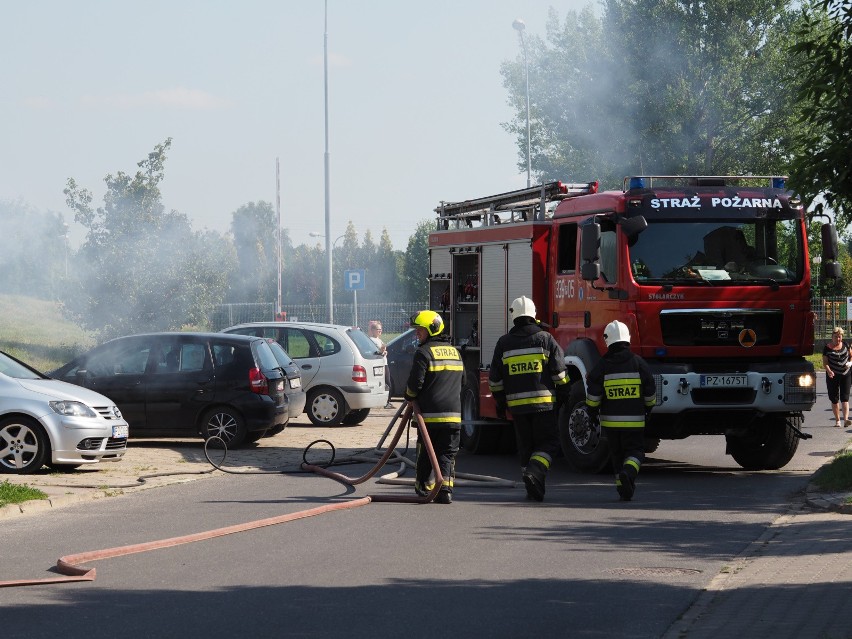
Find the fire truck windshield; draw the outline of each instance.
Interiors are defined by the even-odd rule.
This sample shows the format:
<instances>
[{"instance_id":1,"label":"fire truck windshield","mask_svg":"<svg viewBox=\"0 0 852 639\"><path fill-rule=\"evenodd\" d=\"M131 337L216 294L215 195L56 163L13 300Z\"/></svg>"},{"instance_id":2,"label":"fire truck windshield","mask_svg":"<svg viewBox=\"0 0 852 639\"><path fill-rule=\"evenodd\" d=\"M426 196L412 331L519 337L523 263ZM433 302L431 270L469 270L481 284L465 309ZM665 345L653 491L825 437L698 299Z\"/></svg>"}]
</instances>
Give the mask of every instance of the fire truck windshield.
<instances>
[{"instance_id":1,"label":"fire truck windshield","mask_svg":"<svg viewBox=\"0 0 852 639\"><path fill-rule=\"evenodd\" d=\"M745 219L741 217L735 220L649 219L647 227L629 248L629 257L633 278L638 284L717 285L782 285L800 282L804 274L802 229L795 220L775 219Z\"/></svg>"}]
</instances>

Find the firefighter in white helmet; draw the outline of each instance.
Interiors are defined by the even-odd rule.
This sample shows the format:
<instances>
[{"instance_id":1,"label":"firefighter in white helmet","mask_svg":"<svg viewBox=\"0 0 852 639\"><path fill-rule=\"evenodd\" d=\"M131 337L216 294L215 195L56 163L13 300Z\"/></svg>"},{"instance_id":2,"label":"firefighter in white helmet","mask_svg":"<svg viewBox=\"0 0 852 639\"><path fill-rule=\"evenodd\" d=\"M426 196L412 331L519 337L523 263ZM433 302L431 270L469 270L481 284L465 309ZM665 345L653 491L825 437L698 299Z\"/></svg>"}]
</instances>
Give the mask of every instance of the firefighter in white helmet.
<instances>
[{"instance_id":1,"label":"firefighter in white helmet","mask_svg":"<svg viewBox=\"0 0 852 639\"><path fill-rule=\"evenodd\" d=\"M496 402L499 416L504 418L507 408L511 413L514 423L518 453L522 467L522 477L526 487L528 498L543 502L545 491L545 478L554 457L559 450L556 406L569 390L563 351L551 334L544 330L535 317L537 308L529 297L522 296L512 302L509 312L514 324L511 330L499 339L495 348L489 375L489 385Z\"/></svg>"},{"instance_id":2,"label":"firefighter in white helmet","mask_svg":"<svg viewBox=\"0 0 852 639\"><path fill-rule=\"evenodd\" d=\"M616 488L621 500L630 501L635 491L635 482L644 458L644 432L645 420L655 403L656 389L654 378L646 362L630 350L630 335L628 327L615 319L604 328L604 339L608 350L587 375L587 393L586 402L591 418L598 418L608 442L612 466L616 479Z\"/></svg>"},{"instance_id":3,"label":"firefighter in white helmet","mask_svg":"<svg viewBox=\"0 0 852 639\"><path fill-rule=\"evenodd\" d=\"M457 349L449 344L443 332L444 324L440 315L434 311L426 310L414 314L411 318L411 326L415 329L419 346L414 355L405 393L405 400L416 403L424 422L438 462L443 481L435 501L442 504L451 504L454 484L455 457L459 450L461 425L461 394L463 375L463 363ZM418 495L425 496L435 487L431 482L432 465L423 442L418 441L415 468L415 490Z\"/></svg>"}]
</instances>

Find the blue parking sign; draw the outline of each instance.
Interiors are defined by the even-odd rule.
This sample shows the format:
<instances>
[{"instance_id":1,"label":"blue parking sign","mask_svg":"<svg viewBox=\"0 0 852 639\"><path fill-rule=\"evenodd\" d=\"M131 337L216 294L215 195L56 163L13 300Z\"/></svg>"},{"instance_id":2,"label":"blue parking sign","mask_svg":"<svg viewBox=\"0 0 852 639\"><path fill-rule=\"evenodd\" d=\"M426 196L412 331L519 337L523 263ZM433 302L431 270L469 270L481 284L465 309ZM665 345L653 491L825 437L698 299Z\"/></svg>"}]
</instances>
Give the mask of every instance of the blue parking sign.
<instances>
[{"instance_id":1,"label":"blue parking sign","mask_svg":"<svg viewBox=\"0 0 852 639\"><path fill-rule=\"evenodd\" d=\"M344 281L345 290L349 291L362 290L365 288L365 269L356 269L354 270L346 270L344 273Z\"/></svg>"}]
</instances>

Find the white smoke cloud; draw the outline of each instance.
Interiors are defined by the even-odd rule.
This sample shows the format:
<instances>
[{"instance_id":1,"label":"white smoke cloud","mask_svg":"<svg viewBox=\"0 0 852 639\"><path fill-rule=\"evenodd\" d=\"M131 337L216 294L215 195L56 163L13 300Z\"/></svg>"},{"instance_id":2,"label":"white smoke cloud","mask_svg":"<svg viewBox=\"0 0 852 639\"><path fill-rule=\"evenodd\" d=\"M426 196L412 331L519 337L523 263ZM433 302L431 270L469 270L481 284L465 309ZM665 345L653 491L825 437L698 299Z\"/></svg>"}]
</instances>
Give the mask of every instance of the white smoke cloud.
<instances>
[{"instance_id":1,"label":"white smoke cloud","mask_svg":"<svg viewBox=\"0 0 852 639\"><path fill-rule=\"evenodd\" d=\"M84 107L91 108L131 109L139 108L160 107L189 110L206 110L221 109L229 107L231 103L227 100L197 89L190 89L183 87L178 87L132 94L83 95L79 101Z\"/></svg>"}]
</instances>

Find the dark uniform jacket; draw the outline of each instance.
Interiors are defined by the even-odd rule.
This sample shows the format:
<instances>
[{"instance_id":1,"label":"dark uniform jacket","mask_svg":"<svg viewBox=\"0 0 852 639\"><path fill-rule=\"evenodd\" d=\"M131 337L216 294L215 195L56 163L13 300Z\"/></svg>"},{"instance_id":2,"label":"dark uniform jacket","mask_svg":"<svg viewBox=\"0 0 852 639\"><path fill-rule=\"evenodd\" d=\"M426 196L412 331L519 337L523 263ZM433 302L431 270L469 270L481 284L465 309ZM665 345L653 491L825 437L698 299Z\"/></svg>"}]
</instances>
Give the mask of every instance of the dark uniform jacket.
<instances>
[{"instance_id":1,"label":"dark uniform jacket","mask_svg":"<svg viewBox=\"0 0 852 639\"><path fill-rule=\"evenodd\" d=\"M460 428L461 422L461 391L463 376L463 364L458 350L441 336L430 338L415 351L412 366L405 393L405 399L417 402L425 423L429 425L443 425Z\"/></svg>"},{"instance_id":2,"label":"dark uniform jacket","mask_svg":"<svg viewBox=\"0 0 852 639\"><path fill-rule=\"evenodd\" d=\"M538 324L531 321L529 324L515 325L508 333L499 339L495 348L489 375L489 386L499 406L504 401L513 414L531 413L552 410L556 402L556 393L566 391L568 382L563 351L551 334L542 329Z\"/></svg>"},{"instance_id":3,"label":"dark uniform jacket","mask_svg":"<svg viewBox=\"0 0 852 639\"><path fill-rule=\"evenodd\" d=\"M599 409L599 418L601 427L620 428L644 428L646 409L654 406L656 397L656 385L647 363L641 358L631 352L626 342L619 342L612 345L587 376L587 405L593 409Z\"/></svg>"}]
</instances>

